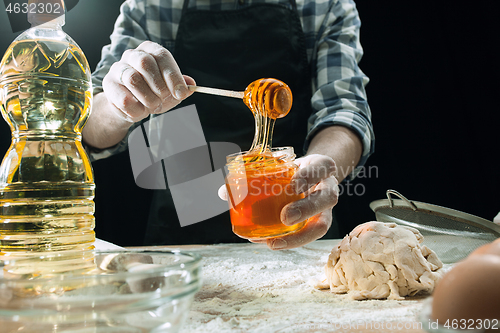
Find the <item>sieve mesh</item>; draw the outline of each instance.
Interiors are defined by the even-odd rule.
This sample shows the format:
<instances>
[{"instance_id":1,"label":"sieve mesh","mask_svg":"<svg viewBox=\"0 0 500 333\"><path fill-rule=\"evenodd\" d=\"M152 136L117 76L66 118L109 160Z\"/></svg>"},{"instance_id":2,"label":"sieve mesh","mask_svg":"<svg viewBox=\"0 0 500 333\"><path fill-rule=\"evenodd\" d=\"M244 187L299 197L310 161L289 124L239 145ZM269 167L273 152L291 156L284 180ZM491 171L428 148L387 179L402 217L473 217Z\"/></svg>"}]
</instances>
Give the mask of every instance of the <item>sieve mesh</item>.
<instances>
[{"instance_id":1,"label":"sieve mesh","mask_svg":"<svg viewBox=\"0 0 500 333\"><path fill-rule=\"evenodd\" d=\"M394 190L387 190L388 200L380 200L372 202L370 206L375 213L377 221L384 222L390 222L415 228L424 236L424 243L437 253L440 259L445 263L451 263L456 262L464 258L479 246L489 243L500 237L500 227L491 222L475 216L446 208L419 202L410 201ZM392 200L391 194L398 196L401 200Z\"/></svg>"},{"instance_id":2,"label":"sieve mesh","mask_svg":"<svg viewBox=\"0 0 500 333\"><path fill-rule=\"evenodd\" d=\"M420 209L415 211L410 208L402 207L381 207L376 212L377 220L387 222L395 222L407 225L426 232L478 238L482 238L494 240L496 237L488 228L459 217L451 216L446 216L437 212L432 212Z\"/></svg>"}]
</instances>

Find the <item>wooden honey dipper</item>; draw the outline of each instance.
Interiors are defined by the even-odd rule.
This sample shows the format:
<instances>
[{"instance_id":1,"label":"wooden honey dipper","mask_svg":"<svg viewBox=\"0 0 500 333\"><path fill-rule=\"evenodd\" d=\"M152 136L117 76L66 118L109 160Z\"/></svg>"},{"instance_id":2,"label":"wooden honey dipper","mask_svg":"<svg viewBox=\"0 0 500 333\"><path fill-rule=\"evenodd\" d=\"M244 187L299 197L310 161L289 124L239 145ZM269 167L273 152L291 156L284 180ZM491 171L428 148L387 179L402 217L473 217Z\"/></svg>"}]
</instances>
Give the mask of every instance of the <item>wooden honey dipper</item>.
<instances>
[{"instance_id":1,"label":"wooden honey dipper","mask_svg":"<svg viewBox=\"0 0 500 333\"><path fill-rule=\"evenodd\" d=\"M233 91L221 89L188 85L188 88L192 91L209 94L237 98L243 99L243 101L250 109L255 114L259 114L274 119L281 118L287 115L291 108L293 99L290 88L283 82L279 80L271 78L263 78L255 81L246 87L245 91Z\"/></svg>"}]
</instances>

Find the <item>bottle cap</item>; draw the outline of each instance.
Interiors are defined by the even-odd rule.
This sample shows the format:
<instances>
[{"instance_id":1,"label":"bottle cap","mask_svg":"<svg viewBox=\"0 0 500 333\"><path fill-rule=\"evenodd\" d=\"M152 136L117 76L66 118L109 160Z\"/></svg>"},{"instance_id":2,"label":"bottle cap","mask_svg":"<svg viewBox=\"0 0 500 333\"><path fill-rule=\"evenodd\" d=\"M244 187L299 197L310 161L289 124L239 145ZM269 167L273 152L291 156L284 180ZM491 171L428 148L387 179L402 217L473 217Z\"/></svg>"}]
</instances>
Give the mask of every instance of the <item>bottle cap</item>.
<instances>
[{"instance_id":1,"label":"bottle cap","mask_svg":"<svg viewBox=\"0 0 500 333\"><path fill-rule=\"evenodd\" d=\"M64 0L29 0L28 5L28 20L32 26L39 25L47 23L51 21L62 26L65 22L65 13L66 9L65 5Z\"/></svg>"}]
</instances>

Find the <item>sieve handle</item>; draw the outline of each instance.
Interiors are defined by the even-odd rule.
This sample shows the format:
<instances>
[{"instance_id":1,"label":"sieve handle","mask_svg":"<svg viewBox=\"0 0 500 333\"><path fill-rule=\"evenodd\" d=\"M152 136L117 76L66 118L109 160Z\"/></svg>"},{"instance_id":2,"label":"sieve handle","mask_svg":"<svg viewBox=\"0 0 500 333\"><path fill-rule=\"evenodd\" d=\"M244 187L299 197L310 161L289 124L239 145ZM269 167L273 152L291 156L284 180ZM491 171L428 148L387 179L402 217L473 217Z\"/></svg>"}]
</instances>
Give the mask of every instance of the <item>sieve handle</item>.
<instances>
[{"instance_id":1,"label":"sieve handle","mask_svg":"<svg viewBox=\"0 0 500 333\"><path fill-rule=\"evenodd\" d=\"M388 197L390 207L393 208L393 200L391 196L391 194L398 196L401 199L408 204L413 211L417 211L417 208L414 203L409 200L397 191L389 189L389 190L386 191L387 199Z\"/></svg>"}]
</instances>

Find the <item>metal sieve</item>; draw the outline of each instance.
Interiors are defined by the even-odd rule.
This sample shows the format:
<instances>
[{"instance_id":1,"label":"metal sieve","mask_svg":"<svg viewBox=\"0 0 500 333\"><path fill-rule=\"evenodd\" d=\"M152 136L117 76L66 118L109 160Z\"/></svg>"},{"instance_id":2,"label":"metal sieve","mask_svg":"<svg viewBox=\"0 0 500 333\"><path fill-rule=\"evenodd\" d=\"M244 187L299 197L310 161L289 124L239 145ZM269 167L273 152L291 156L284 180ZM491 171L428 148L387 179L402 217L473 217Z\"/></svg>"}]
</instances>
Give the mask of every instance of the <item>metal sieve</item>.
<instances>
[{"instance_id":1,"label":"metal sieve","mask_svg":"<svg viewBox=\"0 0 500 333\"><path fill-rule=\"evenodd\" d=\"M388 199L377 200L370 203L370 207L375 213L377 221L384 222L391 222L415 228L419 230L424 237L424 244L433 250L444 263L452 263L464 258L479 246L493 241L500 236L500 227L492 222L476 216L455 210L435 205L409 200L401 194L394 190L387 190L386 194ZM391 195L395 195L401 199L393 199Z\"/></svg>"}]
</instances>

